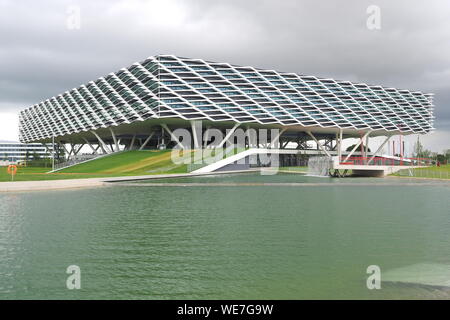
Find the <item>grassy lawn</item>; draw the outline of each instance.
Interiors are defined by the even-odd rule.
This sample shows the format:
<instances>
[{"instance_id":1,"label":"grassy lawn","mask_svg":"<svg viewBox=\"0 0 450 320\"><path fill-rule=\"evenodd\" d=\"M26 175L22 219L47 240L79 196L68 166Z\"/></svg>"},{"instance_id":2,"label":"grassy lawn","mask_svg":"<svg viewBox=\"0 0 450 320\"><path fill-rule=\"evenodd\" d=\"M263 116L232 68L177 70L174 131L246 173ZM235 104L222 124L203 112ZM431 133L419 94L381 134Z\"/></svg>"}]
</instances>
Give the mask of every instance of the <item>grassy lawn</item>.
<instances>
[{"instance_id":1,"label":"grassy lawn","mask_svg":"<svg viewBox=\"0 0 450 320\"><path fill-rule=\"evenodd\" d=\"M46 173L51 169L36 167L19 167L16 175L13 181L47 180L110 177L159 174L187 173L187 165L183 164L179 165L174 164L171 159L171 150L165 150L163 151L129 151L109 156L70 167L54 173ZM0 167L0 181L11 181L11 177L7 172L7 167Z\"/></svg>"},{"instance_id":2,"label":"grassy lawn","mask_svg":"<svg viewBox=\"0 0 450 320\"><path fill-rule=\"evenodd\" d=\"M187 165L183 164L174 164L171 158L171 150L153 150L151 151L128 151L105 157L77 165L58 171L59 174L91 174L111 176L159 174L182 173L187 173Z\"/></svg>"},{"instance_id":3,"label":"grassy lawn","mask_svg":"<svg viewBox=\"0 0 450 320\"><path fill-rule=\"evenodd\" d=\"M47 173L52 168L36 167L19 167L16 175L13 181L52 180L109 177L166 174L188 173L189 164L174 164L171 158L171 150L148 150L146 151L126 151L83 163L52 173ZM11 181L11 177L7 172L7 167L0 167L0 181ZM246 150L242 148L235 148L226 152L223 157L224 158ZM305 171L307 167L290 167L285 169L295 171ZM193 151L186 151L190 153Z\"/></svg>"},{"instance_id":4,"label":"grassy lawn","mask_svg":"<svg viewBox=\"0 0 450 320\"><path fill-rule=\"evenodd\" d=\"M446 164L448 165L435 166L423 168L419 168L411 169L412 177L430 178L445 179L450 179L450 164ZM391 175L393 176L411 176L409 170L407 169L403 169L393 174Z\"/></svg>"},{"instance_id":5,"label":"grassy lawn","mask_svg":"<svg viewBox=\"0 0 450 320\"><path fill-rule=\"evenodd\" d=\"M17 173L14 178L14 181L27 181L48 180L71 179L84 178L103 177L109 175L93 174L60 174L56 173L52 174L47 174L50 168L38 167L18 167ZM11 176L7 172L7 167L0 167L0 182L11 181Z\"/></svg>"},{"instance_id":6,"label":"grassy lawn","mask_svg":"<svg viewBox=\"0 0 450 320\"><path fill-rule=\"evenodd\" d=\"M157 150L153 151L128 151L105 157L77 165L58 171L60 173L84 173L107 174L148 174L154 172L162 172L166 173L173 172L185 172L186 166L174 164L171 159L171 150L166 150L160 151Z\"/></svg>"}]
</instances>

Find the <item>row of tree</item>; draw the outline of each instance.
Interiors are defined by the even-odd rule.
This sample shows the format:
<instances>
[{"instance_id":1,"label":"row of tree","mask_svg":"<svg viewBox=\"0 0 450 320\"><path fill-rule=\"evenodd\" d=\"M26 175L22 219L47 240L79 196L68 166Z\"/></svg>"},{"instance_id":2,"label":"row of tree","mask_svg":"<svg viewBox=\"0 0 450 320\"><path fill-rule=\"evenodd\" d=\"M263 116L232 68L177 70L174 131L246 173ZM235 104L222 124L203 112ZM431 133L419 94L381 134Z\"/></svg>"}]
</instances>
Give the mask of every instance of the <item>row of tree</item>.
<instances>
[{"instance_id":1,"label":"row of tree","mask_svg":"<svg viewBox=\"0 0 450 320\"><path fill-rule=\"evenodd\" d=\"M35 167L49 167L52 165L52 161L50 157L51 156L41 157L41 155L37 153L31 153L31 154L27 151L25 155L25 164L26 166Z\"/></svg>"},{"instance_id":2,"label":"row of tree","mask_svg":"<svg viewBox=\"0 0 450 320\"><path fill-rule=\"evenodd\" d=\"M442 152L443 153L433 152L425 148L424 147L418 139L417 141L414 145L413 154L412 156L415 158L424 158L431 159L442 164L445 164L450 163L450 149L447 149ZM346 149L346 151L350 151L354 149L355 145L356 144L353 144ZM363 144L362 147L363 151L366 148ZM398 154L394 155L399 157L402 155ZM367 152L371 152L370 147ZM361 150L359 146L357 151Z\"/></svg>"},{"instance_id":3,"label":"row of tree","mask_svg":"<svg viewBox=\"0 0 450 320\"><path fill-rule=\"evenodd\" d=\"M44 156L36 152L32 152L26 151L25 156L22 162L25 166L42 167L48 167L52 165L53 158L52 160L53 155L47 152ZM65 161L65 153L63 148L59 144L55 144L55 163L59 163ZM9 155L5 153L2 160L8 161L10 157Z\"/></svg>"},{"instance_id":4,"label":"row of tree","mask_svg":"<svg viewBox=\"0 0 450 320\"><path fill-rule=\"evenodd\" d=\"M413 156L416 158L430 158L443 164L445 164L450 163L450 149L447 149L442 152L443 153L433 152L427 149L421 144L419 140L414 144Z\"/></svg>"},{"instance_id":5,"label":"row of tree","mask_svg":"<svg viewBox=\"0 0 450 320\"><path fill-rule=\"evenodd\" d=\"M42 157L40 154L35 152L31 153L28 150L25 155L24 160L23 162L25 166L40 167L48 167L52 165L52 160L49 154L47 157ZM9 156L9 155L5 153L3 159L4 161L8 161L10 157Z\"/></svg>"}]
</instances>

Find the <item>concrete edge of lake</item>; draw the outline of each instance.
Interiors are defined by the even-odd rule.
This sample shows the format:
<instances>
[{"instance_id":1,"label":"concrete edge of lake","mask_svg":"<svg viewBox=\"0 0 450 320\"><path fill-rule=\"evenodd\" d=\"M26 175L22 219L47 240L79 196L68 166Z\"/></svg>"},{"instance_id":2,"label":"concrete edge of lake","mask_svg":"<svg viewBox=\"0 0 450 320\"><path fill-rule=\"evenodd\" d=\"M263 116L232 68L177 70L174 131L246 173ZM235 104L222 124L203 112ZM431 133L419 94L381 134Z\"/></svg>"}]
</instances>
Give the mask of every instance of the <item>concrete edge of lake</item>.
<instances>
[{"instance_id":1,"label":"concrete edge of lake","mask_svg":"<svg viewBox=\"0 0 450 320\"><path fill-rule=\"evenodd\" d=\"M168 178L175 178L212 175L222 174L241 173L260 171L260 169L225 171L206 173L194 173L172 174L149 175L137 176L125 176L111 177L95 178L73 179L48 180L26 181L0 182L0 192L12 192L35 191L53 190L64 189L83 188L104 186L111 182L118 182L135 181Z\"/></svg>"},{"instance_id":2,"label":"concrete edge of lake","mask_svg":"<svg viewBox=\"0 0 450 320\"><path fill-rule=\"evenodd\" d=\"M405 176L404 176L389 175L384 178L397 179L407 179L414 180L433 181L439 181L450 182L450 179L441 178L423 177Z\"/></svg>"},{"instance_id":3,"label":"concrete edge of lake","mask_svg":"<svg viewBox=\"0 0 450 320\"><path fill-rule=\"evenodd\" d=\"M92 187L96 187L104 185L104 182L99 178L89 178L87 179L75 179L53 180L24 181L4 182L0 182L0 192L12 192L35 191L49 190L66 189L75 188Z\"/></svg>"},{"instance_id":4,"label":"concrete edge of lake","mask_svg":"<svg viewBox=\"0 0 450 320\"><path fill-rule=\"evenodd\" d=\"M109 177L95 178L73 179L47 180L29 181L0 182L0 193L11 192L18 192L39 191L65 189L85 188L96 187L111 185L111 183L120 182L140 181L158 179L177 178L202 176L245 173L265 171L271 171L271 169L265 168L256 168L249 170L221 171L206 173L193 173L171 174L148 175L134 176L127 176ZM450 181L443 179L423 178L388 176L387 178L402 180L407 180L438 181L450 182ZM306 174L306 172L283 170L279 170L276 172L299 174ZM332 184L341 186L346 184ZM377 185L377 183L371 183L371 185Z\"/></svg>"}]
</instances>

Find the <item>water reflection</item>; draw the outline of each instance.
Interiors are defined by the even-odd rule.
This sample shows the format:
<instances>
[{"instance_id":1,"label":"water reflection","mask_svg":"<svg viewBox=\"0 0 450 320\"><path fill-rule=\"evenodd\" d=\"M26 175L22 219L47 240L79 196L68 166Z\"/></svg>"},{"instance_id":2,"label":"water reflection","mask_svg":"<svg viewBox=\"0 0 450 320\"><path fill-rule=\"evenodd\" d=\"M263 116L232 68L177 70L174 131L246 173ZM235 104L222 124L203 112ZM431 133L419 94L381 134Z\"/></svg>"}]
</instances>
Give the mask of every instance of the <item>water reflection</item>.
<instances>
[{"instance_id":1,"label":"water reflection","mask_svg":"<svg viewBox=\"0 0 450 320\"><path fill-rule=\"evenodd\" d=\"M398 187L402 183L418 183L404 180L372 179L357 180L354 185L341 186L347 179L318 179L296 175L261 176L250 175L173 179L169 181L216 183L274 183L266 186L231 186L213 187L206 185L185 187L149 186L145 187L115 186L106 188L8 194L0 194L0 297L5 298L113 298L156 298L160 299L189 298L307 299L322 298L439 298L445 295L412 286L386 284L381 291L370 291L366 289L367 265L378 264L382 272L419 263L439 263L450 253L449 236L450 232L448 185L439 183L417 187ZM65 288L65 268L71 264L80 265L82 272L82 291L70 291ZM328 182L320 187L287 187L275 183L313 183L318 180ZM370 182L381 182L383 187L371 186Z\"/></svg>"}]
</instances>

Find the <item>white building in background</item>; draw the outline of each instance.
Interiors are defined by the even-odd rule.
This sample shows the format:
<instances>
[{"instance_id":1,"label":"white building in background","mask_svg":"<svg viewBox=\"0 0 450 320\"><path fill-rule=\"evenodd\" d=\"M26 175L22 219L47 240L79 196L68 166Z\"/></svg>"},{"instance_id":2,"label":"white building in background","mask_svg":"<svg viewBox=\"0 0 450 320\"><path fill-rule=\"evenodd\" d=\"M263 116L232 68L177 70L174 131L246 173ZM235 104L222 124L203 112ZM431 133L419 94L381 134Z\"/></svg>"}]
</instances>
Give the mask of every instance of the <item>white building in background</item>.
<instances>
[{"instance_id":1,"label":"white building in background","mask_svg":"<svg viewBox=\"0 0 450 320\"><path fill-rule=\"evenodd\" d=\"M47 147L40 143L32 143L26 144L18 142L10 141L4 141L0 140L0 166L12 164L16 164L26 159L28 152L28 160L32 159L34 154L38 154L40 158L51 157L51 146L47 146Z\"/></svg>"}]
</instances>

